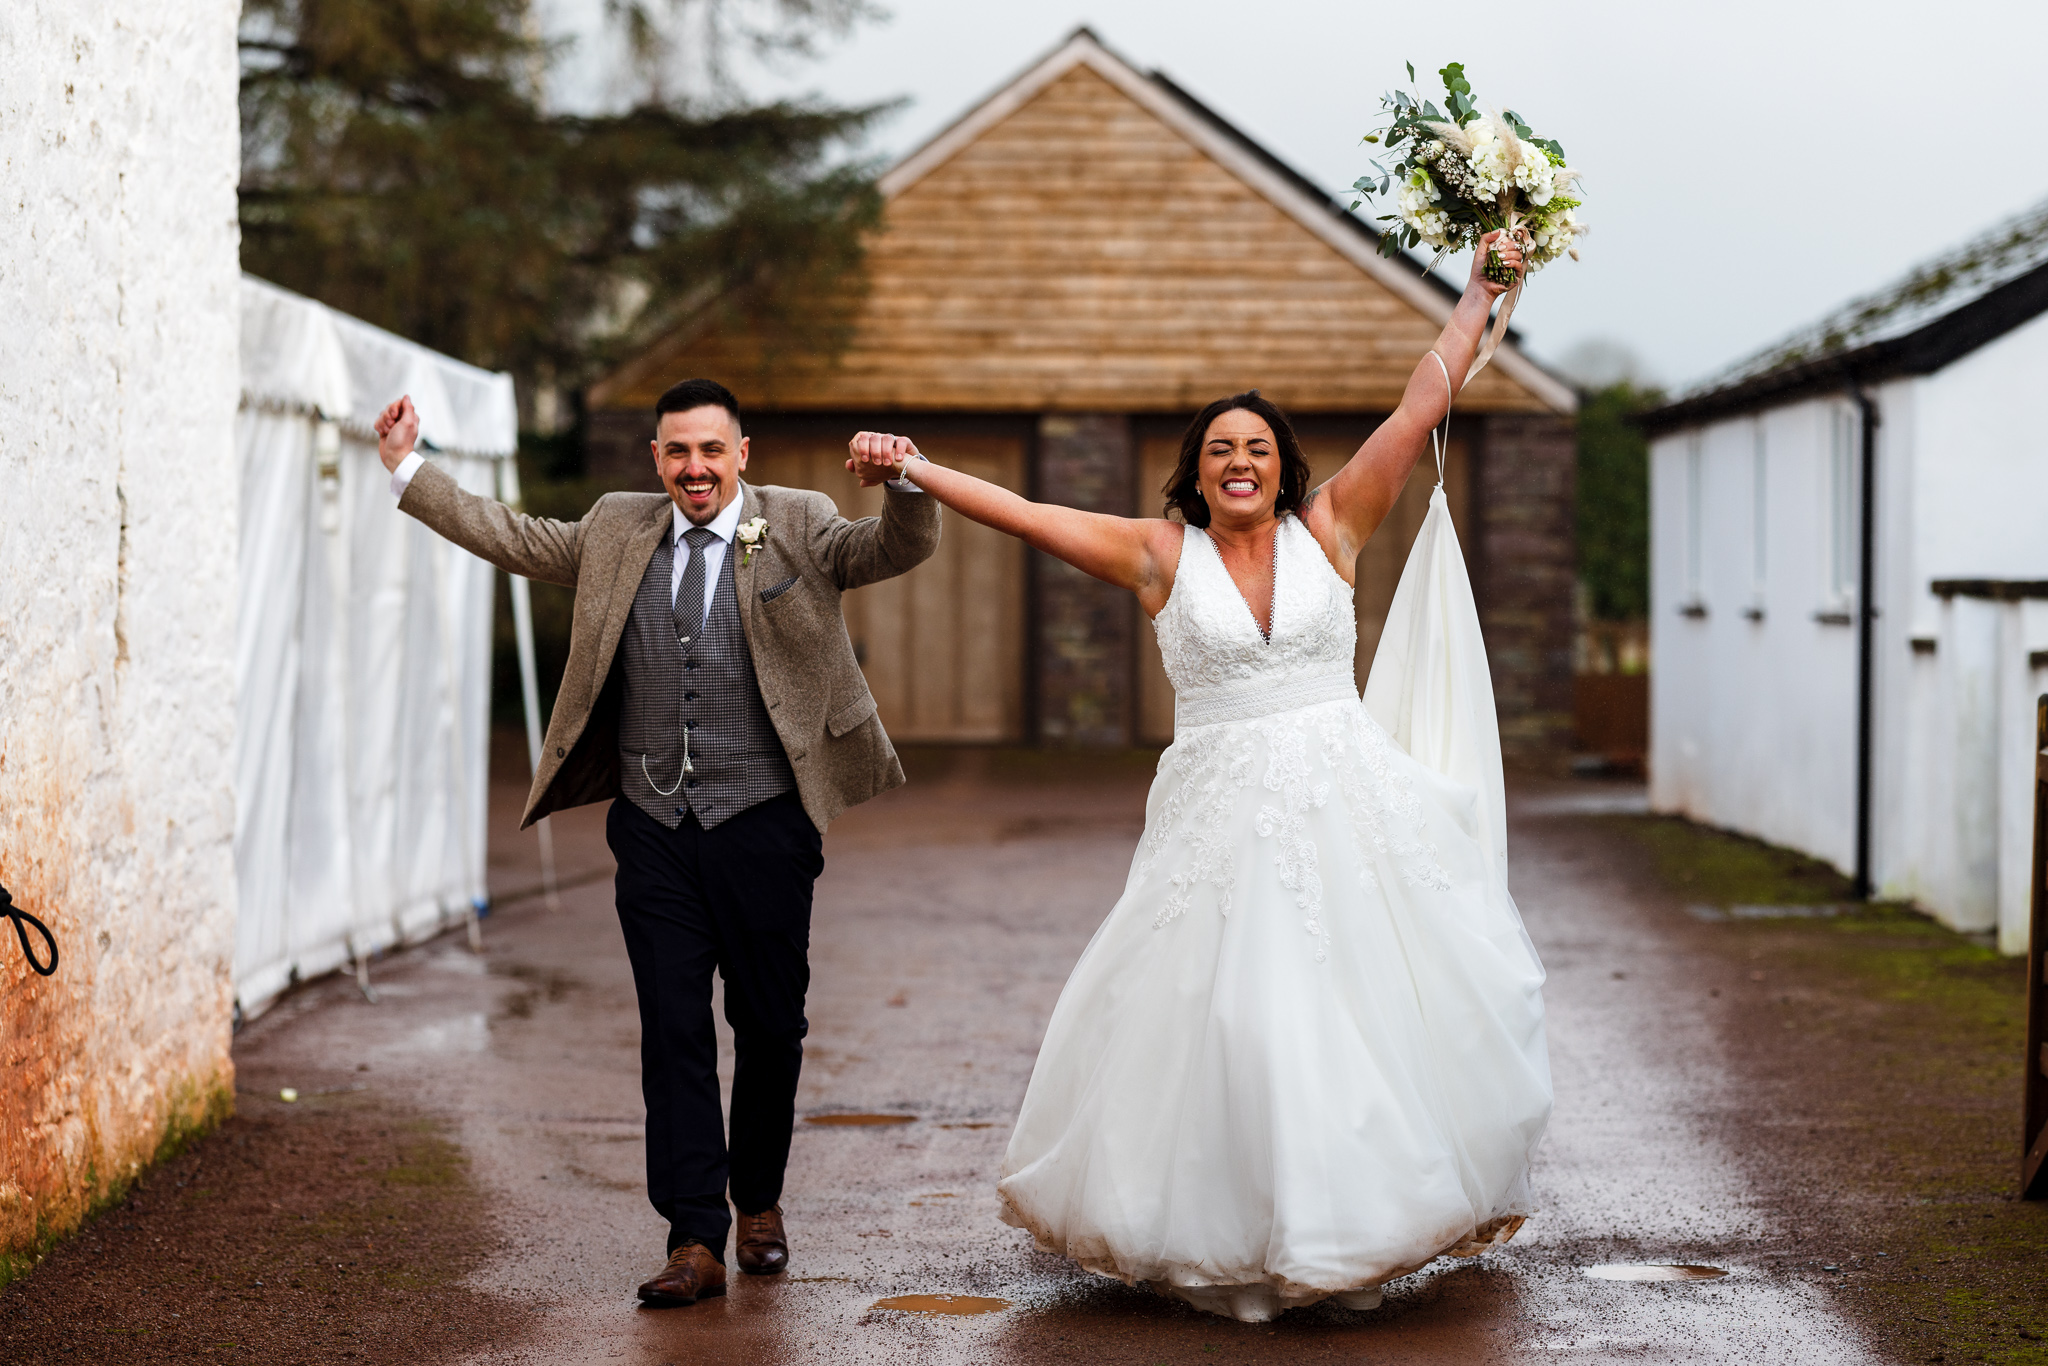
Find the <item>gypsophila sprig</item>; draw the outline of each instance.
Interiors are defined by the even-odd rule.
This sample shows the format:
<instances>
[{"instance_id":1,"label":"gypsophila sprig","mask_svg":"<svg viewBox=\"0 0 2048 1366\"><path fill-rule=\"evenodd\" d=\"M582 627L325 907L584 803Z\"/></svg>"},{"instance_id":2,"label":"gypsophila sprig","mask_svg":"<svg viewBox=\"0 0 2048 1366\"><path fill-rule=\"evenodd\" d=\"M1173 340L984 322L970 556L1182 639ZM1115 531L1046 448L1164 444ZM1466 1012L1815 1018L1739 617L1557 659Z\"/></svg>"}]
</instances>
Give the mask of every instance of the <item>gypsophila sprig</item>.
<instances>
[{"instance_id":1,"label":"gypsophila sprig","mask_svg":"<svg viewBox=\"0 0 2048 1366\"><path fill-rule=\"evenodd\" d=\"M1579 172L1567 164L1563 148L1556 140L1539 138L1512 109L1482 115L1460 62L1441 69L1446 95L1446 111L1401 89L1381 97L1388 123L1364 139L1385 147L1389 164L1374 160L1376 174L1362 177L1352 187L1363 194L1395 192L1394 211L1377 220L1397 224L1381 236L1380 251L1389 257L1404 247L1431 246L1441 256L1474 247L1485 234L1503 229L1520 240L1530 272L1568 254L1577 259L1576 240L1588 230L1577 218ZM1486 277L1503 286L1515 283L1514 272L1490 252Z\"/></svg>"}]
</instances>

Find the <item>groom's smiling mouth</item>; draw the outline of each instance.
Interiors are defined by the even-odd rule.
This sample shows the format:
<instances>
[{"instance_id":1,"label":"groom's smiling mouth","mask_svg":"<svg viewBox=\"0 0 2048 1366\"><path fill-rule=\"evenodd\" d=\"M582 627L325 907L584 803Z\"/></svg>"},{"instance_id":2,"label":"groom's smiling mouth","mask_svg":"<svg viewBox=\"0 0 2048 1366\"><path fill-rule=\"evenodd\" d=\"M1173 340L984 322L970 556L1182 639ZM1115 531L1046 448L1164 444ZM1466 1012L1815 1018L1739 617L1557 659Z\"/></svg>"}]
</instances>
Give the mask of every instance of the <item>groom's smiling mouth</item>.
<instances>
[{"instance_id":1,"label":"groom's smiling mouth","mask_svg":"<svg viewBox=\"0 0 2048 1366\"><path fill-rule=\"evenodd\" d=\"M719 487L717 478L709 476L685 478L678 484L687 499L693 502L700 503L707 502L715 498Z\"/></svg>"}]
</instances>

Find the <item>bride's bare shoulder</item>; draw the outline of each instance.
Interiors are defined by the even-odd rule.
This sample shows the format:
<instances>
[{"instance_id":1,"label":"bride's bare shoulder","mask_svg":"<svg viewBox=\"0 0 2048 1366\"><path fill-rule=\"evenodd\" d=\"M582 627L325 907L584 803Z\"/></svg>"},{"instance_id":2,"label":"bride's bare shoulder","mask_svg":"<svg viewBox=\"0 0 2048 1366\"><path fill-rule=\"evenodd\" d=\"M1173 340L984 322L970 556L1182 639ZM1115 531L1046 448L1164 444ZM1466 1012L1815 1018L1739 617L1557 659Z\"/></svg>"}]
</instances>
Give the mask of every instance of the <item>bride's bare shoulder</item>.
<instances>
[{"instance_id":1,"label":"bride's bare shoulder","mask_svg":"<svg viewBox=\"0 0 2048 1366\"><path fill-rule=\"evenodd\" d=\"M1353 583L1356 565L1344 559L1342 543L1342 529L1332 511L1328 485L1324 484L1310 491L1295 514L1301 525L1317 543L1333 568L1347 584Z\"/></svg>"}]
</instances>

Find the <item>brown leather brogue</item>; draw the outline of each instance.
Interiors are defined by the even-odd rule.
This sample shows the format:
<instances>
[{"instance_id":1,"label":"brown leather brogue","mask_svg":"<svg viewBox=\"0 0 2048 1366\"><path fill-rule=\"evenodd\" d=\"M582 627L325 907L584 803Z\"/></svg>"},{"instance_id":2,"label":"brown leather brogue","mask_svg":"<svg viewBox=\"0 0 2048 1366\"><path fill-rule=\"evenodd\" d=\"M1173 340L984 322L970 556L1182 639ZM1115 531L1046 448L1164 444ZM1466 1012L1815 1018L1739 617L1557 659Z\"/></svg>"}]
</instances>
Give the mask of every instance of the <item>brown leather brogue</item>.
<instances>
[{"instance_id":1,"label":"brown leather brogue","mask_svg":"<svg viewBox=\"0 0 2048 1366\"><path fill-rule=\"evenodd\" d=\"M674 1249L661 1273L639 1287L638 1296L646 1306L657 1308L690 1306L700 1299L722 1296L726 1293L726 1270L723 1262L701 1243L691 1242Z\"/></svg>"},{"instance_id":2,"label":"brown leather brogue","mask_svg":"<svg viewBox=\"0 0 2048 1366\"><path fill-rule=\"evenodd\" d=\"M744 1272L755 1275L771 1275L783 1272L789 1263L787 1242L781 1209L777 1206L758 1214L740 1215L737 1222L736 1260Z\"/></svg>"}]
</instances>

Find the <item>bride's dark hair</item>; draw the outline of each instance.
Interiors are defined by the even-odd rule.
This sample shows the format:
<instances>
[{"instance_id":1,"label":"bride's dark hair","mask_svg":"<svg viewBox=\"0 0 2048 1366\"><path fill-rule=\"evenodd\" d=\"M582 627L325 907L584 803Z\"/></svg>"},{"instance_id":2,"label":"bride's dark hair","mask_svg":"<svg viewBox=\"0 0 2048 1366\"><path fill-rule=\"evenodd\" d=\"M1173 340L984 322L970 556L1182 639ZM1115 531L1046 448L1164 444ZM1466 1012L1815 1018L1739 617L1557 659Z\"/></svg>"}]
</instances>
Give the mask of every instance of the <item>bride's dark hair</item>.
<instances>
[{"instance_id":1,"label":"bride's dark hair","mask_svg":"<svg viewBox=\"0 0 2048 1366\"><path fill-rule=\"evenodd\" d=\"M1203 529L1210 523L1210 511L1197 486L1201 454L1210 425L1224 413L1235 410L1249 410L1263 419L1274 433L1281 461L1281 482L1275 506L1276 516L1298 510L1307 498L1312 471L1290 423L1281 409L1254 389L1212 402L1197 414L1183 435L1175 469L1163 489L1166 516L1178 512L1185 523Z\"/></svg>"}]
</instances>

